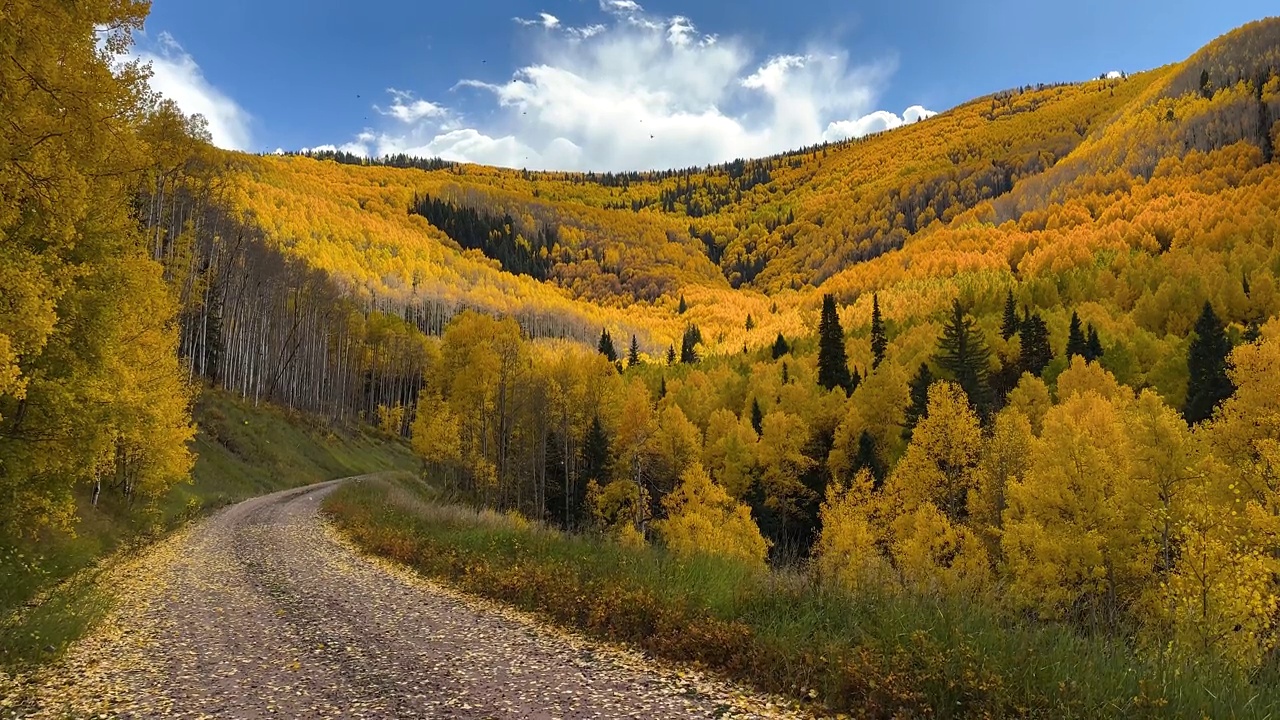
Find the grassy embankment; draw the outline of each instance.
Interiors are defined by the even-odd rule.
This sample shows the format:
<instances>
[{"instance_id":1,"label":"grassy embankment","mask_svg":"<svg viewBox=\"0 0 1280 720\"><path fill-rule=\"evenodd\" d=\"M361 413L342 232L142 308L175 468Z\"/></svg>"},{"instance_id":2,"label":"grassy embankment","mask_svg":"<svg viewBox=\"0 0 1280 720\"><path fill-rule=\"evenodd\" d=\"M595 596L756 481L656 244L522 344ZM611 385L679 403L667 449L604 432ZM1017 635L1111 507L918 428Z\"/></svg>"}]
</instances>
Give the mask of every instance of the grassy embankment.
<instances>
[{"instance_id":1,"label":"grassy embankment","mask_svg":"<svg viewBox=\"0 0 1280 720\"><path fill-rule=\"evenodd\" d=\"M367 550L398 560L474 594L501 600L597 637L634 644L657 656L711 668L765 689L813 701L818 708L866 716L1211 717L1274 717L1280 705L1280 687L1270 678L1249 681L1207 668L1170 667L1139 657L1121 641L1082 637L1068 628L1012 617L977 603L895 595L852 596L823 588L804 572L761 574L715 558L683 563L659 548L632 550L599 538L566 535L516 518L444 504L419 482L375 480L348 485L328 497L324 506L346 532Z\"/></svg>"},{"instance_id":2,"label":"grassy embankment","mask_svg":"<svg viewBox=\"0 0 1280 720\"><path fill-rule=\"evenodd\" d=\"M197 458L191 482L176 486L153 507L132 507L105 492L98 508L91 507L85 495L74 537L59 533L18 542L0 539L0 670L17 670L52 658L110 608L111 596L94 582L103 565L145 544L184 522L219 507L273 491L366 472L415 469L416 462L407 447L370 429L336 429L314 419L268 406L255 407L220 391L204 391L194 413L200 429L193 446Z\"/></svg>"}]
</instances>

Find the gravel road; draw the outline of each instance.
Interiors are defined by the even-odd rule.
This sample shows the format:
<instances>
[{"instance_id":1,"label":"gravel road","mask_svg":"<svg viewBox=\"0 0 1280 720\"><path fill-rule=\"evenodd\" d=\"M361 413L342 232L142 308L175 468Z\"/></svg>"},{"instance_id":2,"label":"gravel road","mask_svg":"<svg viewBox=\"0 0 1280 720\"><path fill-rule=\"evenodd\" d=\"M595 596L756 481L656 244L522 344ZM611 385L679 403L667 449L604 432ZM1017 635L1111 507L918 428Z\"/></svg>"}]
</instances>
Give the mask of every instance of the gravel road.
<instances>
[{"instance_id":1,"label":"gravel road","mask_svg":"<svg viewBox=\"0 0 1280 720\"><path fill-rule=\"evenodd\" d=\"M122 602L95 633L73 647L62 662L37 679L32 717L103 716L109 717L486 718L607 718L792 717L784 702L681 669L659 665L625 649L593 643L539 624L526 615L456 593L393 564L361 555L318 516L319 503L336 482L261 497L235 505L169 539L119 571L113 580Z\"/></svg>"}]
</instances>

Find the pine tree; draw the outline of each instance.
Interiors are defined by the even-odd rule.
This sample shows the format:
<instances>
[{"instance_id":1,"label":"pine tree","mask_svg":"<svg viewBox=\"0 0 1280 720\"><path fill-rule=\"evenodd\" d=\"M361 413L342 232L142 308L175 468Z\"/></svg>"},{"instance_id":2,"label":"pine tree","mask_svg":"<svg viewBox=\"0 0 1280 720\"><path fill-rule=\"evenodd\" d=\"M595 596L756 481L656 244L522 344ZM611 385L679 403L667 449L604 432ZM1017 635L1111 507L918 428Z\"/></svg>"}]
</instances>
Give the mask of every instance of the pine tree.
<instances>
[{"instance_id":1,"label":"pine tree","mask_svg":"<svg viewBox=\"0 0 1280 720\"><path fill-rule=\"evenodd\" d=\"M1101 344L1100 338L1094 326L1091 323L1088 325L1087 342L1088 353L1085 359L1089 362L1100 361L1104 354L1104 350Z\"/></svg>"},{"instance_id":2,"label":"pine tree","mask_svg":"<svg viewBox=\"0 0 1280 720\"><path fill-rule=\"evenodd\" d=\"M753 398L750 414L751 425L758 435L762 433L763 423L763 414L757 398Z\"/></svg>"},{"instance_id":3,"label":"pine tree","mask_svg":"<svg viewBox=\"0 0 1280 720\"><path fill-rule=\"evenodd\" d=\"M687 311L688 307L683 293L680 297L678 307L678 313L683 314Z\"/></svg>"},{"instance_id":4,"label":"pine tree","mask_svg":"<svg viewBox=\"0 0 1280 720\"><path fill-rule=\"evenodd\" d=\"M667 386L665 376L661 376L660 381L659 394L658 392L659 399L665 398L667 394Z\"/></svg>"},{"instance_id":5,"label":"pine tree","mask_svg":"<svg viewBox=\"0 0 1280 720\"><path fill-rule=\"evenodd\" d=\"M989 381L990 351L973 319L966 314L958 301L953 301L953 308L942 335L935 358L935 364L948 373L964 391L975 411L984 419L988 417L992 408L992 399Z\"/></svg>"},{"instance_id":6,"label":"pine tree","mask_svg":"<svg viewBox=\"0 0 1280 720\"><path fill-rule=\"evenodd\" d=\"M640 363L638 343L637 337L633 334L630 345L628 354L627 363L628 367L634 367Z\"/></svg>"},{"instance_id":7,"label":"pine tree","mask_svg":"<svg viewBox=\"0 0 1280 720\"><path fill-rule=\"evenodd\" d=\"M1227 360L1232 348L1225 332L1225 327L1214 311L1212 305L1206 300L1202 313L1196 323L1194 330L1195 335L1188 350L1188 388L1183 414L1188 423L1197 423L1210 418L1218 405L1234 393L1235 388L1227 373Z\"/></svg>"},{"instance_id":8,"label":"pine tree","mask_svg":"<svg viewBox=\"0 0 1280 720\"><path fill-rule=\"evenodd\" d=\"M696 348L702 341L702 337L700 331L696 325L689 325L684 332L682 339L682 344L680 356L680 362L689 364L696 363L699 359Z\"/></svg>"},{"instance_id":9,"label":"pine tree","mask_svg":"<svg viewBox=\"0 0 1280 720\"><path fill-rule=\"evenodd\" d=\"M611 337L606 328L602 333L598 345L598 351L608 359L612 363L617 361L618 357Z\"/></svg>"},{"instance_id":10,"label":"pine tree","mask_svg":"<svg viewBox=\"0 0 1280 720\"><path fill-rule=\"evenodd\" d=\"M905 411L902 436L904 440L909 442L913 431L918 422L927 415L928 397L929 387L934 383L934 378L927 363L922 363L909 385L910 404Z\"/></svg>"},{"instance_id":11,"label":"pine tree","mask_svg":"<svg viewBox=\"0 0 1280 720\"><path fill-rule=\"evenodd\" d=\"M1007 292L1001 331L1002 338L1007 341L1021 329L1021 323L1017 314L1015 301L1012 289Z\"/></svg>"},{"instance_id":12,"label":"pine tree","mask_svg":"<svg viewBox=\"0 0 1280 720\"><path fill-rule=\"evenodd\" d=\"M843 330L840 324L834 296L830 294L824 295L819 330L818 383L828 391L837 387L844 388L849 394L851 382L848 365Z\"/></svg>"},{"instance_id":13,"label":"pine tree","mask_svg":"<svg viewBox=\"0 0 1280 720\"><path fill-rule=\"evenodd\" d=\"M1082 325L1077 313L1073 312L1071 320L1065 354L1068 360L1077 355L1087 360L1088 356L1088 346L1087 339L1082 329Z\"/></svg>"},{"instance_id":14,"label":"pine tree","mask_svg":"<svg viewBox=\"0 0 1280 720\"><path fill-rule=\"evenodd\" d=\"M772 347L772 358L776 360L789 353L791 349L785 338L780 331Z\"/></svg>"},{"instance_id":15,"label":"pine tree","mask_svg":"<svg viewBox=\"0 0 1280 720\"><path fill-rule=\"evenodd\" d=\"M675 364L677 358L675 349L673 345L669 345L667 353L667 363L670 367Z\"/></svg>"},{"instance_id":16,"label":"pine tree","mask_svg":"<svg viewBox=\"0 0 1280 720\"><path fill-rule=\"evenodd\" d=\"M1020 345L1019 366L1020 370L1038 377L1054 358L1049 339L1047 325L1038 313L1033 314L1029 312L1020 325Z\"/></svg>"},{"instance_id":17,"label":"pine tree","mask_svg":"<svg viewBox=\"0 0 1280 720\"><path fill-rule=\"evenodd\" d=\"M853 469L855 473L864 469L870 473L873 479L873 490L877 491L882 487L886 473L886 469L879 457L875 441L869 430L863 430L859 437L857 451L853 460Z\"/></svg>"},{"instance_id":18,"label":"pine tree","mask_svg":"<svg viewBox=\"0 0 1280 720\"><path fill-rule=\"evenodd\" d=\"M581 481L584 485L588 481L593 480L602 485L607 483L609 479L611 462L609 438L600 420L599 416L595 416L588 430L582 446L582 468Z\"/></svg>"},{"instance_id":19,"label":"pine tree","mask_svg":"<svg viewBox=\"0 0 1280 720\"><path fill-rule=\"evenodd\" d=\"M878 294L873 294L873 305L871 323L871 349L873 358L872 369L878 368L886 356L888 343L886 332L878 301Z\"/></svg>"},{"instance_id":20,"label":"pine tree","mask_svg":"<svg viewBox=\"0 0 1280 720\"><path fill-rule=\"evenodd\" d=\"M783 361L781 372L781 383L785 385L789 384L790 380L789 373L789 368L787 363Z\"/></svg>"},{"instance_id":21,"label":"pine tree","mask_svg":"<svg viewBox=\"0 0 1280 720\"><path fill-rule=\"evenodd\" d=\"M754 329L757 326L752 316L749 313L746 318L745 329L749 331Z\"/></svg>"}]
</instances>

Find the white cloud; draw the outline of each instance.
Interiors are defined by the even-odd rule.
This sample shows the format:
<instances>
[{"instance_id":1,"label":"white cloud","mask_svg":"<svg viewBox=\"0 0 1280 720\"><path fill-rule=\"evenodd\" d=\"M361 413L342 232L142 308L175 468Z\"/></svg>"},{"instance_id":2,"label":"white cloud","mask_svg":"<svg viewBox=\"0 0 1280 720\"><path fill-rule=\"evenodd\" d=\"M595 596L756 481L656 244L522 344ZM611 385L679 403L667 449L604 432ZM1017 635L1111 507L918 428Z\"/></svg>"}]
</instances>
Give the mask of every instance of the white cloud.
<instances>
[{"instance_id":1,"label":"white cloud","mask_svg":"<svg viewBox=\"0 0 1280 720\"><path fill-rule=\"evenodd\" d=\"M554 15L519 23L546 28L531 47L533 61L499 83L462 79L454 90L473 90L497 105L482 125L459 111L393 89L390 109L378 111L399 122L361 135L340 148L368 156L401 153L515 167L594 170L653 169L717 163L737 158L762 156L826 140L840 139L890 129L934 114L916 105L899 114L876 110L874 102L894 68L892 60L855 64L844 50L818 46L761 59L743 38L703 34L687 16L651 16L634 0L598 0L605 23L566 28Z\"/></svg>"},{"instance_id":2,"label":"white cloud","mask_svg":"<svg viewBox=\"0 0 1280 720\"><path fill-rule=\"evenodd\" d=\"M411 124L427 118L444 118L449 115L448 110L440 105L421 99L416 98L411 92L389 88L387 92L391 94L393 99L391 106L385 109L375 105L374 110L381 114L392 117L402 122Z\"/></svg>"},{"instance_id":3,"label":"white cloud","mask_svg":"<svg viewBox=\"0 0 1280 720\"><path fill-rule=\"evenodd\" d=\"M1119 79L1123 77L1122 72L1114 70L1105 74L1105 79Z\"/></svg>"},{"instance_id":4,"label":"white cloud","mask_svg":"<svg viewBox=\"0 0 1280 720\"><path fill-rule=\"evenodd\" d=\"M545 12L540 12L538 19L527 19L518 17L514 18L516 23L527 26L540 25L547 29L555 29L561 24L559 19L555 16Z\"/></svg>"},{"instance_id":5,"label":"white cloud","mask_svg":"<svg viewBox=\"0 0 1280 720\"><path fill-rule=\"evenodd\" d=\"M232 99L208 82L197 63L168 32L159 34L156 42L150 47L137 49L126 58L140 60L151 65L152 73L149 86L156 92L173 101L187 115L199 114L204 117L214 144L223 148L249 151L252 146L250 115Z\"/></svg>"},{"instance_id":6,"label":"white cloud","mask_svg":"<svg viewBox=\"0 0 1280 720\"><path fill-rule=\"evenodd\" d=\"M937 114L916 104L908 108L899 116L891 112L881 110L872 112L857 119L831 122L824 132L822 139L831 142L860 137L897 128L905 124L914 123Z\"/></svg>"},{"instance_id":7,"label":"white cloud","mask_svg":"<svg viewBox=\"0 0 1280 720\"><path fill-rule=\"evenodd\" d=\"M629 15L636 14L643 12L643 7L633 0L600 0L600 9L610 12Z\"/></svg>"},{"instance_id":8,"label":"white cloud","mask_svg":"<svg viewBox=\"0 0 1280 720\"><path fill-rule=\"evenodd\" d=\"M570 38L577 39L586 39L604 32L607 28L602 24L587 25L589 26L567 28L565 32Z\"/></svg>"}]
</instances>

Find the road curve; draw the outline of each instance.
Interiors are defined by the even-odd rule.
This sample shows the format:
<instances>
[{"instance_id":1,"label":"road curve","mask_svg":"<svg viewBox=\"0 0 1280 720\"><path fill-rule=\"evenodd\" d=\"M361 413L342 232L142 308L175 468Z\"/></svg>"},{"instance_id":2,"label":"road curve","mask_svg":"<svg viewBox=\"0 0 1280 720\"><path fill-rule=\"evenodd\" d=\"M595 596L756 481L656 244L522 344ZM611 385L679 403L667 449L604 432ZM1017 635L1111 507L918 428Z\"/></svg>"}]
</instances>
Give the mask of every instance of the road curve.
<instances>
[{"instance_id":1,"label":"road curve","mask_svg":"<svg viewBox=\"0 0 1280 720\"><path fill-rule=\"evenodd\" d=\"M488 718L605 718L776 717L789 714L778 701L690 672L656 666L634 653L595 644L539 624L524 615L460 595L394 565L360 555L318 516L320 500L337 486L337 481L257 498L235 505L167 540L120 572L115 581L121 601L96 634L73 647L63 662L38 681L31 717L102 715L107 717Z\"/></svg>"}]
</instances>

